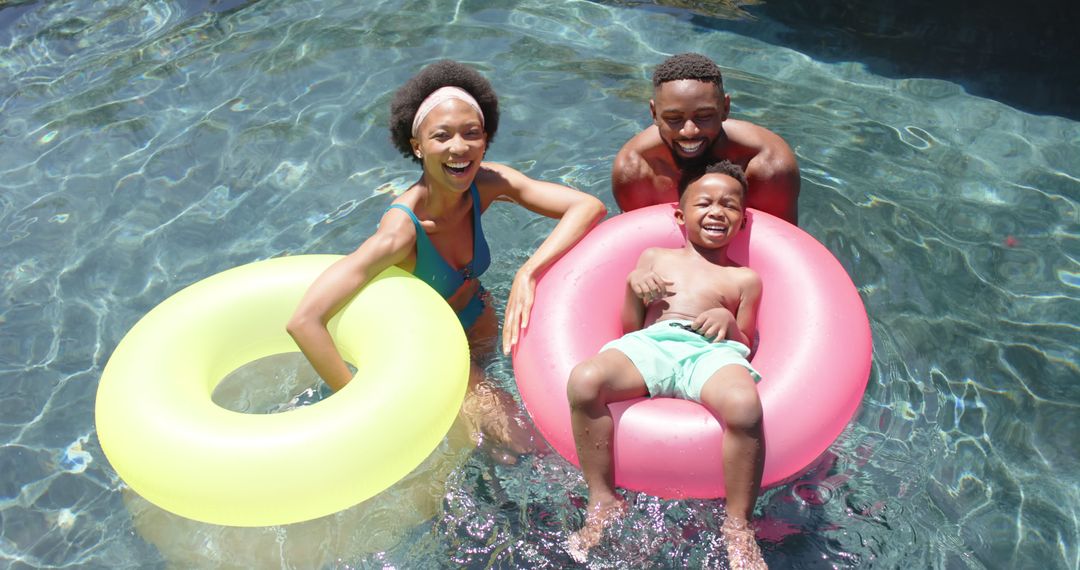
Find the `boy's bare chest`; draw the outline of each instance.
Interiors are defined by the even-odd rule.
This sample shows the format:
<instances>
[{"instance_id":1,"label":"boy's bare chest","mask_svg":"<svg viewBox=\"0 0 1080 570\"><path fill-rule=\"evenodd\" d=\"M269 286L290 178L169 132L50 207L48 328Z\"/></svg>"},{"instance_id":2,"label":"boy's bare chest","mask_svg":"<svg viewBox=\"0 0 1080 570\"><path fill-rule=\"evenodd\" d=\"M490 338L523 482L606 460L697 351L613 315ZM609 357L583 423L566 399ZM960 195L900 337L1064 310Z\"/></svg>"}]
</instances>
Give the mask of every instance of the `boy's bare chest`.
<instances>
[{"instance_id":1,"label":"boy's bare chest","mask_svg":"<svg viewBox=\"0 0 1080 570\"><path fill-rule=\"evenodd\" d=\"M735 313L738 307L741 296L734 273L734 268L712 266L712 265L703 266L699 264L673 263L664 277L674 283L674 294L669 300L673 308L677 305L686 312L699 312L717 307L724 307Z\"/></svg>"}]
</instances>

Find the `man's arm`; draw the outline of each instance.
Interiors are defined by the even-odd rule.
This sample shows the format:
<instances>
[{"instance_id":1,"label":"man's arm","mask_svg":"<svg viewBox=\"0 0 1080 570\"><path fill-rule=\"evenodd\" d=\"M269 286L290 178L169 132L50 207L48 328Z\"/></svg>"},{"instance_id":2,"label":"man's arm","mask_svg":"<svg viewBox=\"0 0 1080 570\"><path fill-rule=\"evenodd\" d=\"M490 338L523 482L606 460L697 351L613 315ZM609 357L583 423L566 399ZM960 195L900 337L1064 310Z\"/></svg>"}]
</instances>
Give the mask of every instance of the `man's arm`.
<instances>
[{"instance_id":1,"label":"man's arm","mask_svg":"<svg viewBox=\"0 0 1080 570\"><path fill-rule=\"evenodd\" d=\"M612 193L619 208L624 212L652 205L677 201L676 182L665 176L658 176L653 167L643 155L640 147L643 142L644 131L626 143L615 157L612 170Z\"/></svg>"},{"instance_id":2,"label":"man's arm","mask_svg":"<svg viewBox=\"0 0 1080 570\"><path fill-rule=\"evenodd\" d=\"M747 170L747 180L749 188L747 206L778 216L796 226L798 222L798 200L801 180L799 170L793 154L787 148L787 153L781 153L780 157L760 154L749 162Z\"/></svg>"},{"instance_id":3,"label":"man's arm","mask_svg":"<svg viewBox=\"0 0 1080 570\"><path fill-rule=\"evenodd\" d=\"M798 201L800 190L800 175L795 154L786 141L778 135L765 128L746 121L730 120L725 123L725 129L731 141L738 146L750 151L751 155L745 169L749 190L747 197L747 206L775 215L793 224L797 224L798 214Z\"/></svg>"}]
</instances>

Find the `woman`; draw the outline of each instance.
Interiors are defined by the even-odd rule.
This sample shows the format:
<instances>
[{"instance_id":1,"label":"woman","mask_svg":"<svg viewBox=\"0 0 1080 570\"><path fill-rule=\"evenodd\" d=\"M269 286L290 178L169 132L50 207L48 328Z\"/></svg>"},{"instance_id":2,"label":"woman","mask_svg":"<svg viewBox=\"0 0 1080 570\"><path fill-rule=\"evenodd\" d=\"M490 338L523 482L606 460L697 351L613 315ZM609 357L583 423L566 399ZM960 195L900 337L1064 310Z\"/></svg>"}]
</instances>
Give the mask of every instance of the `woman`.
<instances>
[{"instance_id":1,"label":"woman","mask_svg":"<svg viewBox=\"0 0 1080 570\"><path fill-rule=\"evenodd\" d=\"M507 354L528 322L537 276L576 243L606 212L600 200L565 186L534 180L508 166L481 161L498 128L498 100L490 84L475 70L447 59L427 66L396 92L391 105L391 139L401 152L423 166L422 176L396 200L383 216L377 231L352 253L330 267L310 286L286 328L317 371L334 391L344 386L353 377L328 333L326 323L346 301L376 275L393 264L411 272L438 290L457 313L467 334L473 359L469 391L462 409L480 427L473 434L481 444L486 433L516 452L524 451L525 425L511 421L505 410L514 403L509 395L486 384L478 362L492 350L497 334L497 323L489 297L477 279L490 262L479 215L495 201L513 202L529 210L559 220L552 232L515 274L507 303L501 348Z\"/></svg>"}]
</instances>

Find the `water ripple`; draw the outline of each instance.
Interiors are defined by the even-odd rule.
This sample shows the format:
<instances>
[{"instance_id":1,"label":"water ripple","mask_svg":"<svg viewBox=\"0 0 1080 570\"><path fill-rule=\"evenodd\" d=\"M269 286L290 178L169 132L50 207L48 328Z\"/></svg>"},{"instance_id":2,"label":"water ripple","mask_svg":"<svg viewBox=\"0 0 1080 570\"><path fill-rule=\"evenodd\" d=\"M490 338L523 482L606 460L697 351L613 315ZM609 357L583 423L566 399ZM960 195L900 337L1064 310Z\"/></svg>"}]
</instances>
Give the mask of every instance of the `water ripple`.
<instances>
[{"instance_id":1,"label":"water ripple","mask_svg":"<svg viewBox=\"0 0 1080 570\"><path fill-rule=\"evenodd\" d=\"M758 503L766 559L775 567L1073 567L1080 556L1078 450L1067 434L1079 431L1080 264L1075 248L1080 231L1080 129L1075 122L1024 114L945 81L870 75L858 62L823 63L775 44L709 27L686 11L584 2L457 3L438 12L422 2L213 2L213 11L170 0L39 2L3 8L14 20L0 38L0 388L0 565L120 567L421 567L434 560L470 567L562 568L573 565L561 544L580 524L585 490L579 471L553 453L528 457L511 467L447 441L422 470L376 502L310 523L267 529L235 529L194 524L151 507L124 487L103 457L93 429L93 396L105 360L128 329L155 304L189 283L231 266L280 254L349 251L370 234L389 201L419 175L385 140L391 92L425 62L448 56L477 65L501 95L502 127L488 154L536 178L566 183L602 198L613 212L609 166L621 143L647 124L651 66L668 54L697 49L722 63L735 117L761 122L791 142L803 171L800 224L835 253L860 291L874 327L875 363L866 397L856 419L826 455L793 483L767 491ZM632 515L590 562L588 567L699 567L724 565L721 501L665 501L629 492ZM502 311L512 276L553 225L517 208L495 204L485 216L485 231L495 246L486 284ZM241 408L280 411L321 397L311 384L266 373L276 387L234 396ZM509 361L495 357L487 369L500 385L514 389Z\"/></svg>"}]
</instances>

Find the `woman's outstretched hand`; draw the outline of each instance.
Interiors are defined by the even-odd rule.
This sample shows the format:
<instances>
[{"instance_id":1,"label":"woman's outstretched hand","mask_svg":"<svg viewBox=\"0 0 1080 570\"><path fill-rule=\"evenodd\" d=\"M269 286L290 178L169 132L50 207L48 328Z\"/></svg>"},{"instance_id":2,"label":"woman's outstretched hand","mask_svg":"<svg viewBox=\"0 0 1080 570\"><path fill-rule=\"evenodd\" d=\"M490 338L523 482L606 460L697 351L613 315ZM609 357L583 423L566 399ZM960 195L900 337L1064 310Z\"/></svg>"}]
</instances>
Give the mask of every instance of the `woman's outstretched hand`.
<instances>
[{"instance_id":1,"label":"woman's outstretched hand","mask_svg":"<svg viewBox=\"0 0 1080 570\"><path fill-rule=\"evenodd\" d=\"M502 347L504 354L509 354L512 348L518 341L520 331L528 326L530 313L533 304L536 284L536 279L532 271L523 266L514 277L508 299L504 318Z\"/></svg>"}]
</instances>

